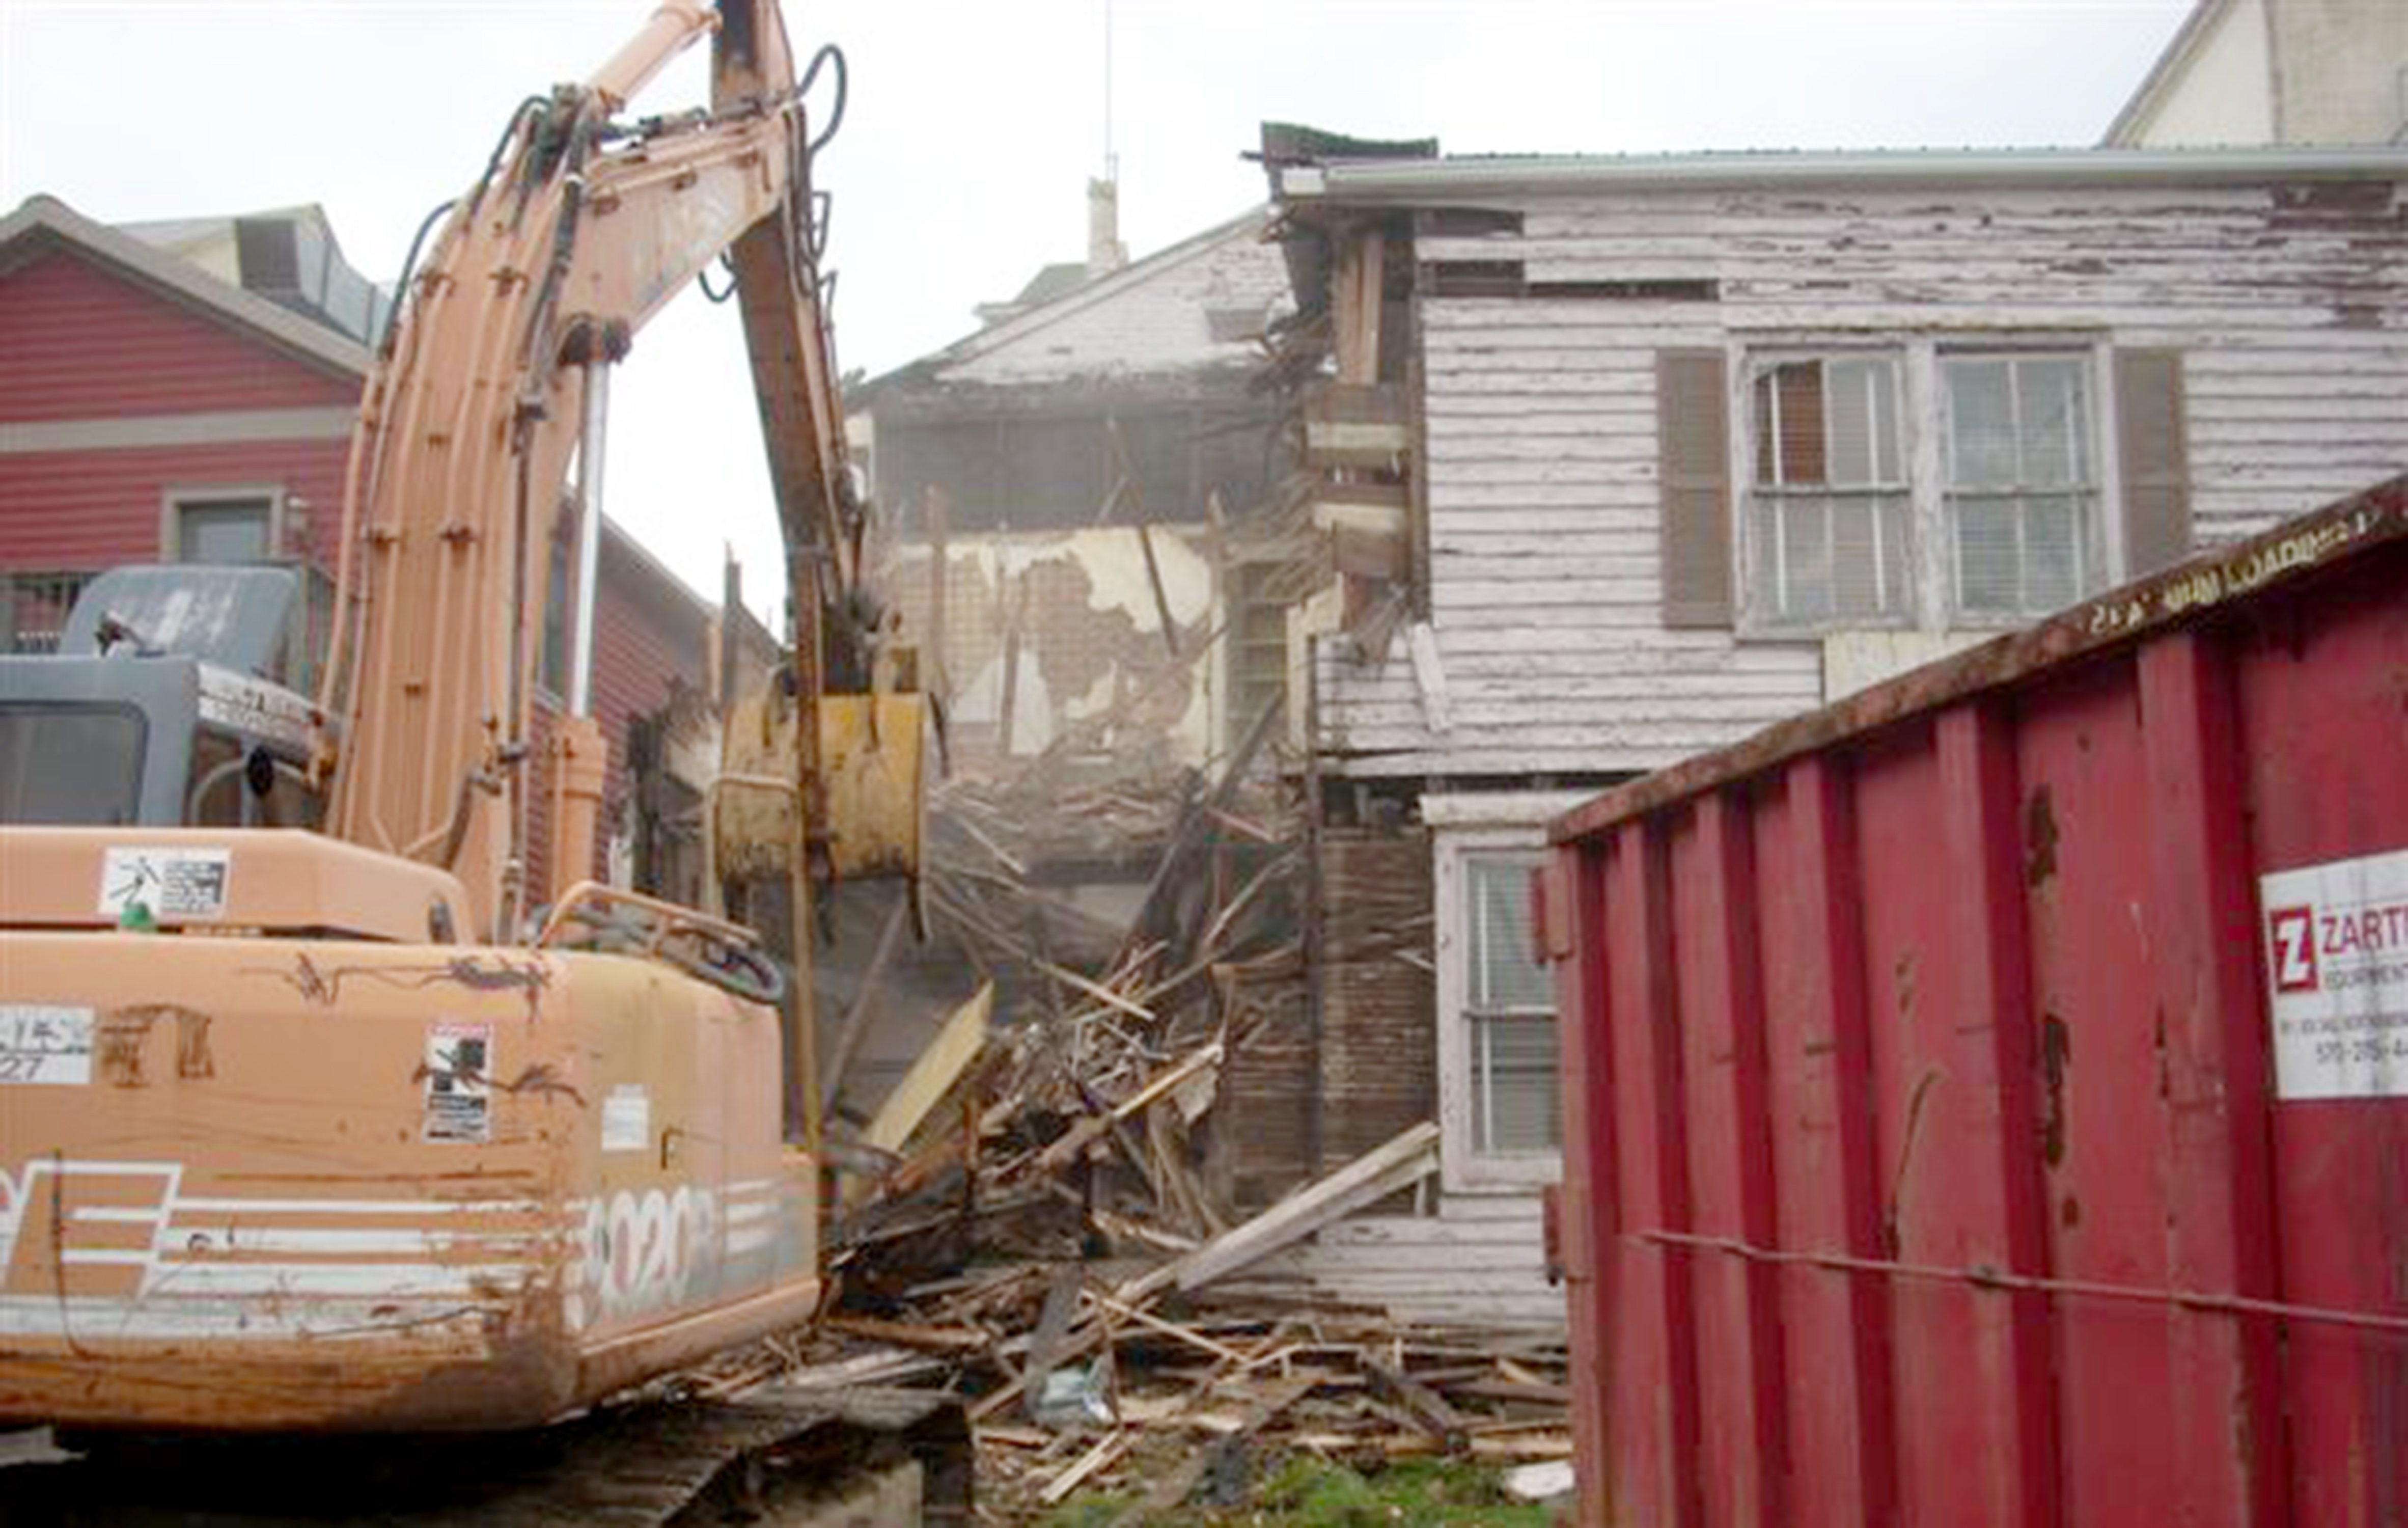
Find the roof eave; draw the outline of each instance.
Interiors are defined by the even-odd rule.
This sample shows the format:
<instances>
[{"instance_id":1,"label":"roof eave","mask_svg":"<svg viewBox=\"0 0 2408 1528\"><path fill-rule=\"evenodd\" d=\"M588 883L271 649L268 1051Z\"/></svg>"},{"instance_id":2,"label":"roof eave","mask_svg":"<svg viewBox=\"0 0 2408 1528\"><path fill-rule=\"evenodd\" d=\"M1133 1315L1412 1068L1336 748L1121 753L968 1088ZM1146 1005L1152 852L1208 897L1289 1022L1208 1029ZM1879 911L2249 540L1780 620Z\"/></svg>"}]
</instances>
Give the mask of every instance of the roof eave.
<instances>
[{"instance_id":1,"label":"roof eave","mask_svg":"<svg viewBox=\"0 0 2408 1528\"><path fill-rule=\"evenodd\" d=\"M1365 161L1289 166L1278 171L1280 196L1290 205L1400 206L1484 197L1535 197L1629 190L1732 190L1817 185L1880 188L2157 183L2241 183L2280 180L2408 178L2408 146L2336 148L2268 147L2188 150L1901 151L1884 152L1696 154L1620 158L1573 156L1501 160L1461 159L1408 163Z\"/></svg>"}]
</instances>

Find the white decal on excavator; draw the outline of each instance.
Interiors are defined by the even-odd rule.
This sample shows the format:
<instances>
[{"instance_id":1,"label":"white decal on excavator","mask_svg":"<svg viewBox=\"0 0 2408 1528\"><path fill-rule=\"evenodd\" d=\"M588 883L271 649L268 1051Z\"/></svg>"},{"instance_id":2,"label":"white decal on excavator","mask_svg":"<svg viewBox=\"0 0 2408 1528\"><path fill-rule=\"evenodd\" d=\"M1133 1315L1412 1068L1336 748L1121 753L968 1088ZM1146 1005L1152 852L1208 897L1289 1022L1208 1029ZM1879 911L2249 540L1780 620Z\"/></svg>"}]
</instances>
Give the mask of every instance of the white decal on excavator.
<instances>
[{"instance_id":1,"label":"white decal on excavator","mask_svg":"<svg viewBox=\"0 0 2408 1528\"><path fill-rule=\"evenodd\" d=\"M0 1085L83 1085L91 1080L95 1010L88 1006L43 1004L0 1003Z\"/></svg>"},{"instance_id":2,"label":"white decal on excavator","mask_svg":"<svg viewBox=\"0 0 2408 1528\"><path fill-rule=\"evenodd\" d=\"M384 1323L475 1309L493 1289L524 1285L538 1269L527 1220L546 1207L525 1201L476 1201L214 1198L189 1193L182 1162L36 1158L0 1175L0 1334L64 1336L208 1335L264 1337L315 1330L354 1333ZM260 1296L277 1297L265 1312L256 1304Z\"/></svg>"},{"instance_id":3,"label":"white decal on excavator","mask_svg":"<svg viewBox=\"0 0 2408 1528\"><path fill-rule=\"evenodd\" d=\"M651 1311L706 1296L717 1284L722 1258L720 1197L709 1189L683 1184L671 1189L624 1190L588 1204L581 1240L581 1287L570 1296L568 1316L572 1329L597 1320Z\"/></svg>"}]
</instances>

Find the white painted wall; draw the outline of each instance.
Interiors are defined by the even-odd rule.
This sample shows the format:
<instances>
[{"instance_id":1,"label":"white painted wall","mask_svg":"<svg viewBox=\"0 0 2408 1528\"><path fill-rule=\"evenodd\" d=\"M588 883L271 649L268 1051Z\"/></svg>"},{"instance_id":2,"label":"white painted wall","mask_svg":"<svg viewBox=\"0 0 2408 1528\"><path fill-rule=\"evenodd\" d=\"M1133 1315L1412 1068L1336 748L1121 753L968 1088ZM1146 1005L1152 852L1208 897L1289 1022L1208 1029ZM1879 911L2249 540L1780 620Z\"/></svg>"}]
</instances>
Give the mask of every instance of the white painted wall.
<instances>
[{"instance_id":1,"label":"white painted wall","mask_svg":"<svg viewBox=\"0 0 2408 1528\"><path fill-rule=\"evenodd\" d=\"M1217 310L1266 318L1292 304L1281 246L1264 241L1265 216L1258 211L1221 225L1084 286L1072 295L975 335L945 354L959 354L939 373L947 384L1008 385L1193 370L1215 367L1252 368L1260 358L1259 343L1246 337L1214 339L1208 316Z\"/></svg>"},{"instance_id":2,"label":"white painted wall","mask_svg":"<svg viewBox=\"0 0 2408 1528\"><path fill-rule=\"evenodd\" d=\"M1217 1294L1250 1290L1291 1294L1310 1292L1336 1302L1383 1306L1398 1320L1480 1328L1560 1331L1568 1323L1565 1293L1546 1281L1540 1201L1534 1193L1505 1195L1432 1195L1420 1214L1352 1217L1214 1290Z\"/></svg>"},{"instance_id":3,"label":"white painted wall","mask_svg":"<svg viewBox=\"0 0 2408 1528\"><path fill-rule=\"evenodd\" d=\"M2276 130L2268 20L2263 0L2230 0L2209 22L2200 37L2158 88L2157 97L2128 127L2118 141L2143 148L2264 144L2275 141Z\"/></svg>"},{"instance_id":4,"label":"white painted wall","mask_svg":"<svg viewBox=\"0 0 2408 1528\"><path fill-rule=\"evenodd\" d=\"M1161 635L1162 619L1135 527L1124 526L1063 532L995 534L957 539L947 547L953 572L942 663L954 721L986 727L999 722L1004 692L1004 614L1028 600L1013 699L1012 753L1023 757L1039 752L1071 723L1102 715L1124 685L1143 685L1164 694L1146 713L1149 732L1168 742L1175 762L1200 767L1212 753L1221 667L1216 631L1220 592L1201 527L1151 526L1150 534L1171 620L1180 628L1182 658L1173 661ZM904 615L906 630L924 642L930 633L928 548L917 543L897 548L881 573L882 586ZM1102 659L1099 672L1081 688L1055 693L1045 649L1057 642L1084 644ZM1065 583L1083 583L1083 601L1075 608L1047 604L1048 596Z\"/></svg>"}]
</instances>

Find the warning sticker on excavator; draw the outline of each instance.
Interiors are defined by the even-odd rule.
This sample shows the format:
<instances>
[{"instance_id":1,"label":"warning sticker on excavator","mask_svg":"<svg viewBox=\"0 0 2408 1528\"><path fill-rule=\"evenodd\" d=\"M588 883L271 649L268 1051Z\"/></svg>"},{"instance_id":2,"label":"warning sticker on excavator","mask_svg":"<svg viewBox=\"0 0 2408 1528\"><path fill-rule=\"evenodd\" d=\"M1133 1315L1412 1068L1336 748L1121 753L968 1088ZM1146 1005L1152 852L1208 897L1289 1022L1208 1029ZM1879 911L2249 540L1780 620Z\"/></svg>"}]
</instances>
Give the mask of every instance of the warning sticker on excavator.
<instances>
[{"instance_id":1,"label":"warning sticker on excavator","mask_svg":"<svg viewBox=\"0 0 2408 1528\"><path fill-rule=\"evenodd\" d=\"M429 1026L421 1074L424 1081L423 1139L431 1143L483 1144L491 1141L491 1025L439 1023Z\"/></svg>"},{"instance_id":2,"label":"warning sticker on excavator","mask_svg":"<svg viewBox=\"0 0 2408 1528\"><path fill-rule=\"evenodd\" d=\"M97 911L123 922L138 905L152 918L211 919L222 916L226 905L232 852L225 848L114 846L105 850Z\"/></svg>"},{"instance_id":3,"label":"warning sticker on excavator","mask_svg":"<svg viewBox=\"0 0 2408 1528\"><path fill-rule=\"evenodd\" d=\"M605 1152L645 1150L650 1142L649 1098L646 1089L639 1084L622 1084L604 1099L601 1124L601 1149Z\"/></svg>"},{"instance_id":4,"label":"warning sticker on excavator","mask_svg":"<svg viewBox=\"0 0 2408 1528\"><path fill-rule=\"evenodd\" d=\"M95 1011L89 1007L41 1004L0 1003L0 1085L87 1085L91 1077Z\"/></svg>"}]
</instances>

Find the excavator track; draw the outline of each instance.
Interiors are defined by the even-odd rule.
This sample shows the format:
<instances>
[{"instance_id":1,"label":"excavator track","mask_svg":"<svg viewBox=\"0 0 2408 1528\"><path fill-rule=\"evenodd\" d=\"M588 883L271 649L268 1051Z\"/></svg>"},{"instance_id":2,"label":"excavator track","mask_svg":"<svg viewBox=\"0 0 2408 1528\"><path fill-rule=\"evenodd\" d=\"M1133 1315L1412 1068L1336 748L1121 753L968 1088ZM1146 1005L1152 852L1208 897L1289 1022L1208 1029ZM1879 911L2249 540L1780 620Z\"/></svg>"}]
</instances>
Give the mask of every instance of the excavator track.
<instances>
[{"instance_id":1,"label":"excavator track","mask_svg":"<svg viewBox=\"0 0 2408 1528\"><path fill-rule=\"evenodd\" d=\"M659 1402L606 1410L537 1433L493 1437L246 1439L69 1437L61 1441L86 1451L65 1463L20 1464L0 1472L0 1523L8 1528L77 1528L103 1524L145 1528L289 1528L302 1521L420 1528L693 1528L733 1522L779 1528L950 1528L971 1521L973 1456L966 1418L952 1398L924 1391L854 1390L831 1393L764 1393L731 1402Z\"/></svg>"}]
</instances>

